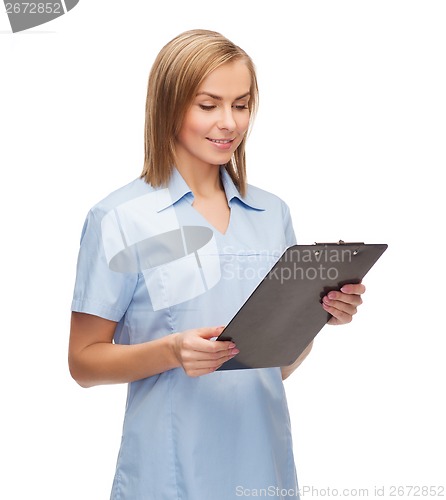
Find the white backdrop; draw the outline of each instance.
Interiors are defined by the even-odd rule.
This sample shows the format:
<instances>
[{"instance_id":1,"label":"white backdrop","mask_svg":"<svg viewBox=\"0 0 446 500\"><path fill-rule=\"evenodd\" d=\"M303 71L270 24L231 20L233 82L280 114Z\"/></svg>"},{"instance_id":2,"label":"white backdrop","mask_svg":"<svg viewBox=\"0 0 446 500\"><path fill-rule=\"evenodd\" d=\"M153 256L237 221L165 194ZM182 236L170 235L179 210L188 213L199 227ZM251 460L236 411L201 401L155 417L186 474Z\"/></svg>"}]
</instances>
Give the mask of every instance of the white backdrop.
<instances>
[{"instance_id":1,"label":"white backdrop","mask_svg":"<svg viewBox=\"0 0 446 500\"><path fill-rule=\"evenodd\" d=\"M439 178L446 165L446 6L443 1L341 0L211 3L198 0L161 2L104 0L82 1L69 14L32 30L12 35L3 6L0 15L0 118L2 309L1 383L3 400L1 417L2 492L11 488L8 499L102 500L108 498L119 444L125 398L125 385L81 389L69 376L66 359L71 298L80 233L87 210L107 193L138 176L142 166L144 106L148 71L163 44L185 29L200 28L218 30L248 51L257 65L262 101L248 149L249 182L279 194L291 207L296 234L301 243L338 240L389 243L389 248L364 281L368 288L363 305L350 326L325 328L318 336L312 354L286 384L293 431L298 476L304 498L351 496L391 496L391 486L446 486L445 431L445 330L443 306L445 229L444 181ZM404 488L404 499L417 495Z\"/></svg>"}]
</instances>

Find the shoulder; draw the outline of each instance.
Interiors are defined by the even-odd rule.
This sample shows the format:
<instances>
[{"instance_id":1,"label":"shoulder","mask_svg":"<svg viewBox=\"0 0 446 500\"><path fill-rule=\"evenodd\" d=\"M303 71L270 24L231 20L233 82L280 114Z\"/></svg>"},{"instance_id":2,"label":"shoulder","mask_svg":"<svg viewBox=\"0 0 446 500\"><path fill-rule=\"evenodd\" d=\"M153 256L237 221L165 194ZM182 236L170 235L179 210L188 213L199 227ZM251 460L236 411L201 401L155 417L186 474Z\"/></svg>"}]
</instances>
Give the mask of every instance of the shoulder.
<instances>
[{"instance_id":1,"label":"shoulder","mask_svg":"<svg viewBox=\"0 0 446 500\"><path fill-rule=\"evenodd\" d=\"M121 233L131 231L132 221L142 219L143 221L149 209L155 207L146 201L157 189L148 184L142 178L137 178L125 185L113 191L90 208L85 219L81 234L81 241L83 241L86 234L90 235L91 241L95 242L106 235L107 238L119 240Z\"/></svg>"},{"instance_id":2,"label":"shoulder","mask_svg":"<svg viewBox=\"0 0 446 500\"><path fill-rule=\"evenodd\" d=\"M286 248L296 244L296 237L294 231L290 209L287 203L278 196L270 192L248 184L247 197L250 201L246 201L247 204L253 203L253 205L260 208L264 224L268 226L269 230L273 227L280 228L283 232L284 239L283 243Z\"/></svg>"},{"instance_id":3,"label":"shoulder","mask_svg":"<svg viewBox=\"0 0 446 500\"><path fill-rule=\"evenodd\" d=\"M283 213L289 211L288 206L285 201L275 194L259 187L248 184L247 187L246 195L243 200L249 205L254 206L252 207L268 210L274 209L275 210L279 210Z\"/></svg>"},{"instance_id":4,"label":"shoulder","mask_svg":"<svg viewBox=\"0 0 446 500\"><path fill-rule=\"evenodd\" d=\"M148 194L154 191L154 188L148 184L141 178L137 178L125 185L113 191L101 200L96 203L91 209L90 212L97 216L102 216L122 205L140 197Z\"/></svg>"}]
</instances>

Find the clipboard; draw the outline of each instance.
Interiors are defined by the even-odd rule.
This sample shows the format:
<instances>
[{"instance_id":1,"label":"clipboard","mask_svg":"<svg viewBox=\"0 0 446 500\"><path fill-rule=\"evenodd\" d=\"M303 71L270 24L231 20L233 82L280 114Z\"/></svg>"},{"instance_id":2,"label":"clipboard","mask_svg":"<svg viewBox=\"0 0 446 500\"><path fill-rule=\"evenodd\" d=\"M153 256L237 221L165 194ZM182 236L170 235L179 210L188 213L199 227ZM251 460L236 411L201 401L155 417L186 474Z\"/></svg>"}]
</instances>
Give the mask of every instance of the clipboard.
<instances>
[{"instance_id":1,"label":"clipboard","mask_svg":"<svg viewBox=\"0 0 446 500\"><path fill-rule=\"evenodd\" d=\"M316 243L312 245L295 245L287 248L282 255L217 338L217 341L233 340L240 352L236 356L222 365L218 370L227 370L261 368L288 366L296 360L332 316L322 308L321 302L323 297L332 290L339 290L345 284L355 284L360 282L388 247L387 244L346 243L341 240L336 243Z\"/></svg>"}]
</instances>

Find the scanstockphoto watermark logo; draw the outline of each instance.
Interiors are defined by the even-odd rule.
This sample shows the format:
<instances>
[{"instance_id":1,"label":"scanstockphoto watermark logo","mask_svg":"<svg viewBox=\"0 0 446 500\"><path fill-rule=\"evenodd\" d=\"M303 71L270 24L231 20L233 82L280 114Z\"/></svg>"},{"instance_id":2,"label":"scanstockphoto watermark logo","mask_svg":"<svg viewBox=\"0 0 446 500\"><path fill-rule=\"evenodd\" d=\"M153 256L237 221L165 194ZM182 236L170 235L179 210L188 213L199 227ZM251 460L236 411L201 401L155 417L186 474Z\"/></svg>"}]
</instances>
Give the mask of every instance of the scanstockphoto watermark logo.
<instances>
[{"instance_id":1,"label":"scanstockphoto watermark logo","mask_svg":"<svg viewBox=\"0 0 446 500\"><path fill-rule=\"evenodd\" d=\"M236 487L235 492L236 497L253 498L264 497L285 499L286 498L299 498L303 499L307 498L311 499L320 498L403 498L444 498L446 493L445 485L434 484L434 485L425 484L421 485L411 484L413 485L406 484L402 485L396 484L391 485L375 485L366 487L354 488L348 488L327 486L322 488L311 486L303 486L297 489L286 489L275 486L270 486L266 488L246 488L240 485Z\"/></svg>"},{"instance_id":2,"label":"scanstockphoto watermark logo","mask_svg":"<svg viewBox=\"0 0 446 500\"><path fill-rule=\"evenodd\" d=\"M222 254L222 278L227 279L243 279L259 281L265 278L283 283L292 280L298 280L311 281L315 280L334 281L338 280L341 268L347 264L351 264L358 251L347 248L338 247L334 248L304 248L296 247L281 255L281 251L273 251L269 250L261 251L249 251L237 252L233 247L224 247ZM280 257L282 265L273 266Z\"/></svg>"},{"instance_id":3,"label":"scanstockphoto watermark logo","mask_svg":"<svg viewBox=\"0 0 446 500\"><path fill-rule=\"evenodd\" d=\"M4 0L4 4L11 27L13 33L20 32L47 23L67 13L75 7L79 2L79 0L61 0L37 2L13 1Z\"/></svg>"},{"instance_id":4,"label":"scanstockphoto watermark logo","mask_svg":"<svg viewBox=\"0 0 446 500\"><path fill-rule=\"evenodd\" d=\"M349 249L343 249L339 248L331 249L305 249L293 248L285 254L281 260L287 265L283 266L276 266L267 277L272 280L278 280L282 283L289 280L327 280L336 281L339 277L339 265L352 262L353 256L358 253Z\"/></svg>"}]
</instances>

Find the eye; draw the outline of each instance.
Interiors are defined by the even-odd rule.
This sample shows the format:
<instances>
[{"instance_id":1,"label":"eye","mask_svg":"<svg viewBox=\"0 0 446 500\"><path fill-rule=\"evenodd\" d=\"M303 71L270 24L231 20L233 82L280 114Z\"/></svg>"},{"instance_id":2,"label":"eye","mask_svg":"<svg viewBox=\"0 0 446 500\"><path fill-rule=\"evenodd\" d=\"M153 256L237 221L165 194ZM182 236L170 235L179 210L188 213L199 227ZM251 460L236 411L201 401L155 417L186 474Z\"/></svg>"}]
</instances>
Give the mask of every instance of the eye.
<instances>
[{"instance_id":1,"label":"eye","mask_svg":"<svg viewBox=\"0 0 446 500\"><path fill-rule=\"evenodd\" d=\"M202 110L209 111L210 111L216 107L215 105L207 105L199 104L199 106Z\"/></svg>"},{"instance_id":2,"label":"eye","mask_svg":"<svg viewBox=\"0 0 446 500\"><path fill-rule=\"evenodd\" d=\"M249 105L235 105L234 107L238 110L245 110L249 109L248 106Z\"/></svg>"}]
</instances>

